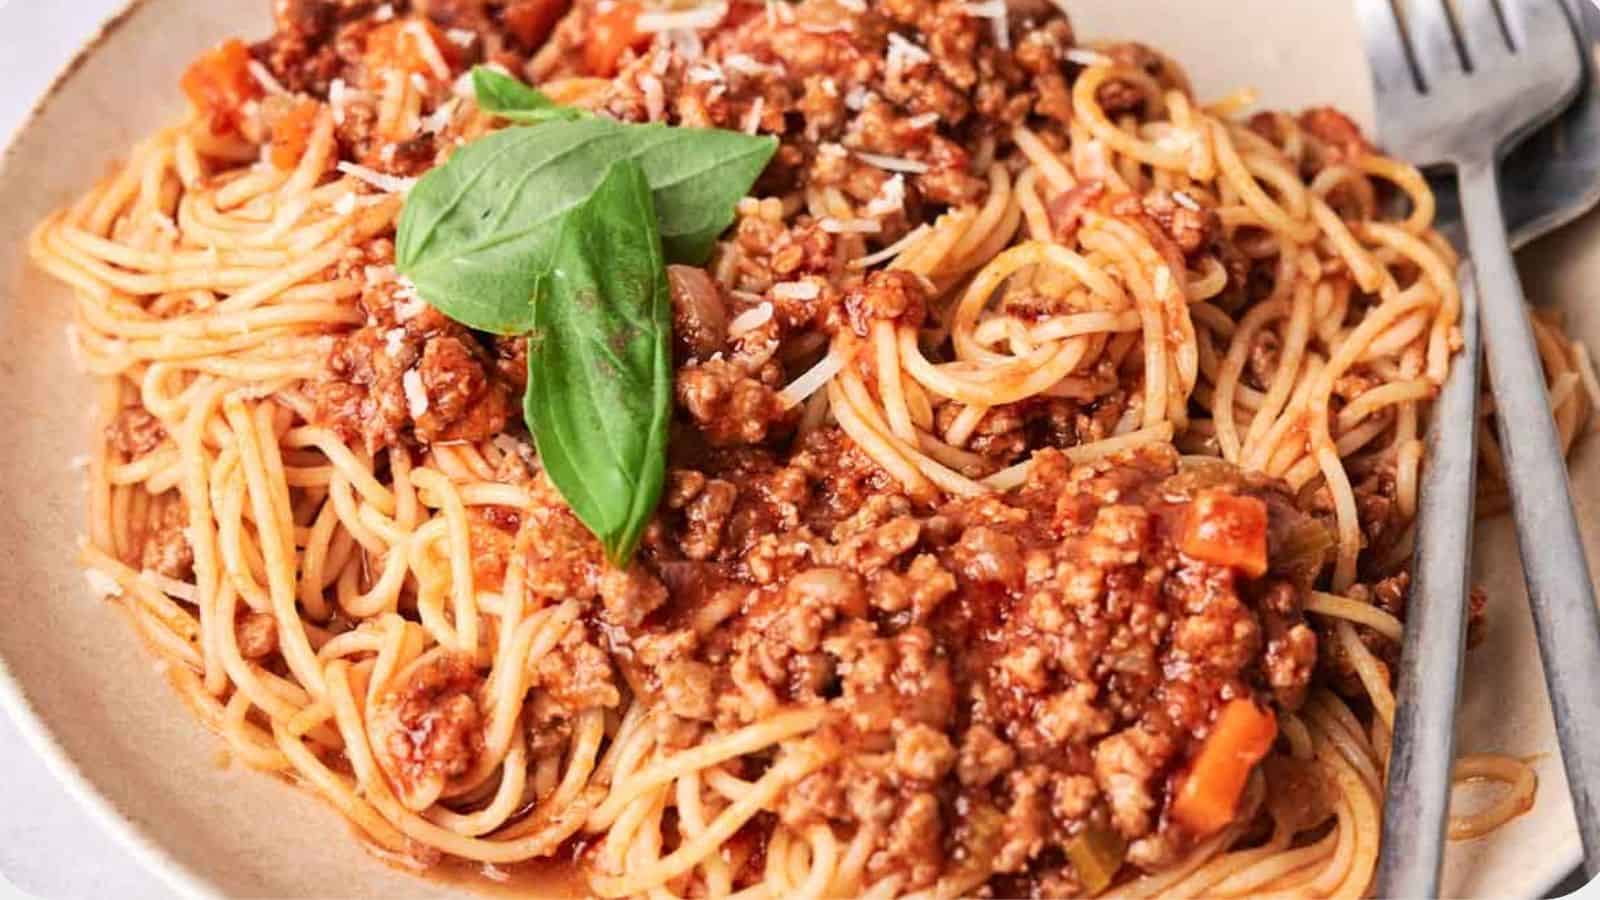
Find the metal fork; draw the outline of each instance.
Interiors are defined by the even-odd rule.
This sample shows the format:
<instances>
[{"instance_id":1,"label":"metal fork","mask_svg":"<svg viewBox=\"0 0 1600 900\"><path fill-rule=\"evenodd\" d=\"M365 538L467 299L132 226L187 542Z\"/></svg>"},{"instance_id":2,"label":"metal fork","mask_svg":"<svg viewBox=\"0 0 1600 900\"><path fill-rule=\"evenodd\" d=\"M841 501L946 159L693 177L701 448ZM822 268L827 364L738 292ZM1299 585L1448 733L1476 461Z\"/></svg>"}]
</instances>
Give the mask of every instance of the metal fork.
<instances>
[{"instance_id":1,"label":"metal fork","mask_svg":"<svg viewBox=\"0 0 1600 900\"><path fill-rule=\"evenodd\" d=\"M1399 897L1436 896L1448 805L1454 710L1460 678L1473 518L1478 380L1478 319L1487 335L1488 355L1512 504L1544 669L1590 876L1600 873L1600 745L1586 744L1600 734L1600 704L1588 702L1586 681L1600 670L1600 618L1568 490L1563 457L1544 391L1544 378L1509 247L1497 180L1497 163L1518 140L1548 121L1571 101L1581 82L1581 62L1571 25L1556 0L1457 0L1458 22L1446 0L1408 0L1401 18L1388 0L1358 0L1358 10L1371 69L1382 144L1418 164L1453 167L1457 172L1477 290L1463 290L1462 350L1439 400L1430 440L1431 466L1419 512L1415 591L1400 665L1399 696L1376 895Z\"/></svg>"}]
</instances>

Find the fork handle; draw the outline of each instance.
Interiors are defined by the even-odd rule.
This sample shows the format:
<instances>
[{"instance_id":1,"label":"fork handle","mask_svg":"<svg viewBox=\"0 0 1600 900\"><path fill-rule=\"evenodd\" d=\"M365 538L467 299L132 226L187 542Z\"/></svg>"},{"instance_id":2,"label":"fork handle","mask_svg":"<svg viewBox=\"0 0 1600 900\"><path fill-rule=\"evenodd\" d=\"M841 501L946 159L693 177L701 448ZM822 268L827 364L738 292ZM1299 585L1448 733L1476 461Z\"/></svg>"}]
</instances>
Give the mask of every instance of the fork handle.
<instances>
[{"instance_id":1,"label":"fork handle","mask_svg":"<svg viewBox=\"0 0 1600 900\"><path fill-rule=\"evenodd\" d=\"M1460 166L1460 189L1472 263L1477 276L1482 329L1508 487L1533 618L1560 747L1584 851L1584 871L1591 879L1600 873L1600 735L1600 703L1594 698L1593 683L1600 671L1600 615L1570 495L1563 450L1549 406L1544 373L1519 280L1508 245L1494 158Z\"/></svg>"}]
</instances>

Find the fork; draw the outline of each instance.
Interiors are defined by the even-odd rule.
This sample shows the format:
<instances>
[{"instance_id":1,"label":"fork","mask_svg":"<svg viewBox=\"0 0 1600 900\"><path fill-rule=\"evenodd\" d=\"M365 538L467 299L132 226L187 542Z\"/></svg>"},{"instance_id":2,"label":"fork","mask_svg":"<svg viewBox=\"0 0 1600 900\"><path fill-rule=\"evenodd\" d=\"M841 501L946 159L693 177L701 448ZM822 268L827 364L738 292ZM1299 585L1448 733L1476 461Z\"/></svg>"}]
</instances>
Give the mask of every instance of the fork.
<instances>
[{"instance_id":1,"label":"fork","mask_svg":"<svg viewBox=\"0 0 1600 900\"><path fill-rule=\"evenodd\" d=\"M1590 877L1600 873L1600 748L1586 742L1600 734L1600 704L1587 702L1587 680L1600 671L1600 617L1571 502L1562 454L1544 390L1544 377L1507 240L1497 177L1498 162L1516 142L1563 110L1580 88L1582 67L1572 27L1557 0L1409 0L1402 19L1389 0L1358 0L1358 11L1371 70L1381 140L1391 151L1425 166L1451 166L1457 173L1473 272L1463 278L1461 328L1464 345L1437 405L1430 441L1431 466L1419 516L1415 591L1400 663L1399 692L1376 890L1378 896L1436 896L1448 808L1454 710L1460 678L1470 560L1476 454L1479 318L1484 331L1512 505L1540 650Z\"/></svg>"}]
</instances>

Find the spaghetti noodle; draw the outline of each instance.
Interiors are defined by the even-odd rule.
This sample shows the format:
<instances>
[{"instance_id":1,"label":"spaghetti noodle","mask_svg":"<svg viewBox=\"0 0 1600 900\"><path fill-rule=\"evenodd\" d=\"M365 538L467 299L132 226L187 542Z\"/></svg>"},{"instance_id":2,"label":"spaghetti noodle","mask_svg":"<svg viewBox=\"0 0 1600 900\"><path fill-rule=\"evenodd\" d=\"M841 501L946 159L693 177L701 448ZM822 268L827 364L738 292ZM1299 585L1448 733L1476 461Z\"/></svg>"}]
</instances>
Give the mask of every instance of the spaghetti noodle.
<instances>
[{"instance_id":1,"label":"spaghetti noodle","mask_svg":"<svg viewBox=\"0 0 1600 900\"><path fill-rule=\"evenodd\" d=\"M98 383L84 564L162 659L188 704L250 766L288 773L326 798L386 857L425 864L446 856L497 866L574 851L596 895L958 896L980 889L1116 895L1364 894L1375 864L1392 689L1428 409L1457 346L1456 255L1432 227L1433 198L1415 169L1377 154L1337 112L1239 117L1243 99L1200 106L1178 64L1138 44L1075 47L1064 18L1017 4L724 4L612 22L631 5L508 2L488 18L433 22L403 5L281 21L272 42L212 50L185 79L194 114L138 145L112 175L32 234L32 258L74 290L74 347ZM705 272L674 272L680 425L669 489L639 563L608 568L509 418L517 350L445 322L392 271L392 235L410 179L497 124L454 86L473 56L523 68L555 101L622 117L776 132L786 147ZM1194 778L1225 696L1275 707L1275 740L1213 833L1176 822L1163 795ZM1589 423L1597 391L1588 352L1545 321L1537 329L1561 434L1570 447ZM1511 784L1503 803L1451 824L1455 836L1479 835L1533 802L1533 771L1517 759L1472 757L1457 775ZM1259 510L1260 561L1205 544L1205 525L1249 520ZM1492 432L1481 422L1487 507L1504 493ZM1199 644L1232 668L1197 664ZM1203 600L1177 582L1209 578Z\"/></svg>"}]
</instances>

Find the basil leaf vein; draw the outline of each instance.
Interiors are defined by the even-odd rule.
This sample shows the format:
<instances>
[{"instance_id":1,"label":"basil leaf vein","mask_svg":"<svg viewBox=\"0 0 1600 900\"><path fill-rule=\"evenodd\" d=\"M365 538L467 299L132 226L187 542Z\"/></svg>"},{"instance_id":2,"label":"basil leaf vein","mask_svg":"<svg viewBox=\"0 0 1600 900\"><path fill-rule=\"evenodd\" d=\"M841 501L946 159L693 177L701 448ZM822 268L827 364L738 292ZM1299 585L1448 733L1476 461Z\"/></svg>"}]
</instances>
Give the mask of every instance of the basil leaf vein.
<instances>
[{"instance_id":1,"label":"basil leaf vein","mask_svg":"<svg viewBox=\"0 0 1600 900\"><path fill-rule=\"evenodd\" d=\"M526 417L547 474L586 526L598 536L610 562L621 567L632 555L660 497L664 478L672 385L669 288L648 180L637 160L613 162L590 197L561 220L549 271L541 273L528 350L528 389L524 402Z\"/></svg>"}]
</instances>

